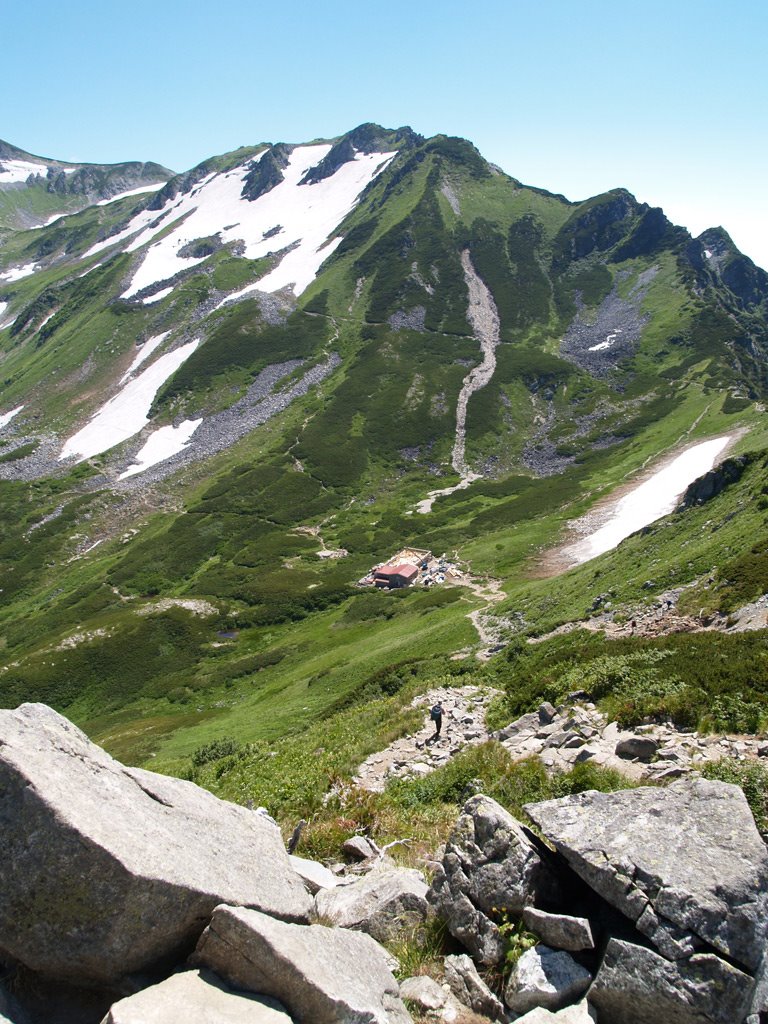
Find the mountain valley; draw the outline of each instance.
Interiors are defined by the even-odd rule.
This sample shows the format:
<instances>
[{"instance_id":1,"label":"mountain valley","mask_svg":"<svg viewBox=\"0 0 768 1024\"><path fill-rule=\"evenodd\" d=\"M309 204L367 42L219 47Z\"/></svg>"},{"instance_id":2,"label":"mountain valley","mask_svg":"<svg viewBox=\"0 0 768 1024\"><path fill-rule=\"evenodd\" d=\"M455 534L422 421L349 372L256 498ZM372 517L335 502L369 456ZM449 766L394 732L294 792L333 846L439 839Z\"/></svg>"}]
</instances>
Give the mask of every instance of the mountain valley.
<instances>
[{"instance_id":1,"label":"mountain valley","mask_svg":"<svg viewBox=\"0 0 768 1024\"><path fill-rule=\"evenodd\" d=\"M490 712L495 727L577 688L609 699L624 686L626 721L667 714L684 726L755 732L768 716L763 631L710 630L767 592L768 439L764 411L768 346L768 275L739 252L721 227L693 237L620 188L580 203L523 184L488 163L467 140L365 124L337 139L247 146L175 175L156 164L67 165L0 144L0 488L3 494L0 582L0 704L41 701L63 712L122 761L199 779L225 796L267 803L277 817L318 813L337 776L350 777L366 757L414 727L412 697L445 684L489 686L504 692ZM446 554L463 573L441 585L381 593L356 582L404 545ZM563 557L622 495L639 520L585 556ZM695 634L622 632L669 590ZM662 501L631 489L670 463L672 482ZM574 627L596 618L613 625L617 638ZM706 474L712 485L678 504L689 484ZM307 766L301 757L316 748L325 752Z\"/></svg>"}]
</instances>

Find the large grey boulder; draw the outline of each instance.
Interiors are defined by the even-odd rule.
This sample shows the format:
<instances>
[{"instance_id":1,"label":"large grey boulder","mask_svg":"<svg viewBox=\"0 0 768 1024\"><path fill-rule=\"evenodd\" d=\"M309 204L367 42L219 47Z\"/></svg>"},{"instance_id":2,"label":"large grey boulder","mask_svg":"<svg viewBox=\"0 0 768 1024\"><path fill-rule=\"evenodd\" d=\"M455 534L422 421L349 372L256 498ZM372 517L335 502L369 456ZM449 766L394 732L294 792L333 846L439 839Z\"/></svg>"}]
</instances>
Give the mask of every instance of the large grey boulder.
<instances>
[{"instance_id":1,"label":"large grey boulder","mask_svg":"<svg viewBox=\"0 0 768 1024\"><path fill-rule=\"evenodd\" d=\"M103 1020L102 1024L179 1024L182 1020L202 1024L292 1024L291 1018L282 1006L274 1000L246 992L233 990L210 971L193 970L173 975L164 981L118 1001Z\"/></svg>"},{"instance_id":2,"label":"large grey boulder","mask_svg":"<svg viewBox=\"0 0 768 1024\"><path fill-rule=\"evenodd\" d=\"M380 942L385 942L404 930L414 930L425 922L428 912L427 893L428 887L420 871L412 869L385 866L376 869L352 883L318 892L315 903L317 914L340 926L364 931Z\"/></svg>"},{"instance_id":3,"label":"large grey boulder","mask_svg":"<svg viewBox=\"0 0 768 1024\"><path fill-rule=\"evenodd\" d=\"M594 948L594 941L590 924L587 919L565 915L548 913L528 906L523 912L523 922L526 928L532 932L546 945L553 948L570 951L578 951Z\"/></svg>"},{"instance_id":4,"label":"large grey boulder","mask_svg":"<svg viewBox=\"0 0 768 1024\"><path fill-rule=\"evenodd\" d=\"M747 1012L753 985L751 978L713 954L696 954L687 960L671 962L649 949L611 938L596 978L589 992L589 1000L597 1008L600 1024L721 1024L740 1024Z\"/></svg>"},{"instance_id":5,"label":"large grey boulder","mask_svg":"<svg viewBox=\"0 0 768 1024\"><path fill-rule=\"evenodd\" d=\"M401 998L414 1004L423 1010L437 1010L445 1006L449 997L440 985L427 975L406 978L400 984L399 989Z\"/></svg>"},{"instance_id":6,"label":"large grey boulder","mask_svg":"<svg viewBox=\"0 0 768 1024\"><path fill-rule=\"evenodd\" d=\"M480 976L474 963L468 955L448 955L444 959L445 979L457 1000L475 1012L496 1021L507 1021L507 1015L503 1004L487 985Z\"/></svg>"},{"instance_id":7,"label":"large grey boulder","mask_svg":"<svg viewBox=\"0 0 768 1024\"><path fill-rule=\"evenodd\" d=\"M641 788L613 793L588 792L525 807L527 812L573 868L598 894L631 919L665 957L679 960L708 945L753 972L759 967L768 927L768 855L743 794L737 786L699 779L676 782L665 788Z\"/></svg>"},{"instance_id":8,"label":"large grey boulder","mask_svg":"<svg viewBox=\"0 0 768 1024\"><path fill-rule=\"evenodd\" d=\"M203 934L192 961L210 968L234 986L273 997L285 1005L291 1015L301 1024L411 1024L411 1019L399 996L398 984L388 968L384 951L371 937L363 933L315 925L305 926L284 923L252 910L222 906L215 910L210 925Z\"/></svg>"},{"instance_id":9,"label":"large grey boulder","mask_svg":"<svg viewBox=\"0 0 768 1024\"><path fill-rule=\"evenodd\" d=\"M504 942L494 919L499 917L503 908L506 913L518 914L544 891L551 898L557 890L557 883L542 861L533 843L521 825L495 801L481 794L467 801L448 842L441 862L437 864L428 899L439 916L445 920L451 934L484 964L496 964L504 957Z\"/></svg>"},{"instance_id":10,"label":"large grey boulder","mask_svg":"<svg viewBox=\"0 0 768 1024\"><path fill-rule=\"evenodd\" d=\"M46 975L79 984L117 986L125 976L183 955L201 934L215 906L223 902L253 907L289 921L307 921L312 900L288 861L279 830L262 816L221 800L190 783L122 766L90 741L79 729L45 705L27 704L14 711L0 711L0 943L0 952Z\"/></svg>"},{"instance_id":11,"label":"large grey boulder","mask_svg":"<svg viewBox=\"0 0 768 1024\"><path fill-rule=\"evenodd\" d=\"M338 877L321 863L294 855L289 855L290 864L302 880L308 892L314 895L323 889L336 887L339 883Z\"/></svg>"},{"instance_id":12,"label":"large grey boulder","mask_svg":"<svg viewBox=\"0 0 768 1024\"><path fill-rule=\"evenodd\" d=\"M504 993L507 1006L519 1015L537 1007L553 1010L559 1010L585 993L592 980L592 976L566 952L553 950L543 945L538 945L522 954L510 974Z\"/></svg>"}]
</instances>

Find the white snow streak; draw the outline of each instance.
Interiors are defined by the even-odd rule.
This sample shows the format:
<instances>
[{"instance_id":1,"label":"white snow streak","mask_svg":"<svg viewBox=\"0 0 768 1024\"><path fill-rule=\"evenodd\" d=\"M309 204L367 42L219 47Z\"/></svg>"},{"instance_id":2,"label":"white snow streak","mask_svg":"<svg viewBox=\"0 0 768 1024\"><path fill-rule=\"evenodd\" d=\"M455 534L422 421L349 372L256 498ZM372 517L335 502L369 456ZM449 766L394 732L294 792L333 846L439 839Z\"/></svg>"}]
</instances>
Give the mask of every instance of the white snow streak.
<instances>
[{"instance_id":1,"label":"white snow streak","mask_svg":"<svg viewBox=\"0 0 768 1024\"><path fill-rule=\"evenodd\" d=\"M626 537L671 512L680 496L691 483L714 466L720 454L731 440L730 436L724 436L697 444L684 452L616 502L610 510L607 522L584 539L565 549L563 553L575 564L580 564L616 547Z\"/></svg>"},{"instance_id":2,"label":"white snow streak","mask_svg":"<svg viewBox=\"0 0 768 1024\"><path fill-rule=\"evenodd\" d=\"M24 406L22 405L6 413L0 415L0 429L4 427L19 413L23 410Z\"/></svg>"},{"instance_id":3,"label":"white snow streak","mask_svg":"<svg viewBox=\"0 0 768 1024\"><path fill-rule=\"evenodd\" d=\"M149 339L145 342L129 367L118 383L123 384L142 363L146 361L149 357L162 343L171 331L167 331L160 334Z\"/></svg>"},{"instance_id":4,"label":"white snow streak","mask_svg":"<svg viewBox=\"0 0 768 1024\"><path fill-rule=\"evenodd\" d=\"M169 286L156 293L151 296L147 297L142 300L142 305L148 305L156 303L162 300L173 292L173 286Z\"/></svg>"},{"instance_id":5,"label":"white snow streak","mask_svg":"<svg viewBox=\"0 0 768 1024\"><path fill-rule=\"evenodd\" d=\"M617 329L617 331L608 335L607 336L605 341L597 344L588 348L588 351L593 352L607 350L611 348L619 334L622 333L622 329Z\"/></svg>"},{"instance_id":6,"label":"white snow streak","mask_svg":"<svg viewBox=\"0 0 768 1024\"><path fill-rule=\"evenodd\" d=\"M160 388L194 351L199 343L199 338L160 357L140 375L129 382L93 416L90 422L65 443L59 456L59 461L76 455L79 461L102 453L123 442L143 429L149 421L148 414L155 396Z\"/></svg>"},{"instance_id":7,"label":"white snow streak","mask_svg":"<svg viewBox=\"0 0 768 1024\"><path fill-rule=\"evenodd\" d=\"M118 201L122 199L146 193L155 192L162 188L165 182L159 182L146 185L123 192L106 199L103 199L94 205L104 206Z\"/></svg>"},{"instance_id":8,"label":"white snow streak","mask_svg":"<svg viewBox=\"0 0 768 1024\"><path fill-rule=\"evenodd\" d=\"M243 183L252 161L228 172L209 175L189 193L177 198L160 211L148 216L148 211L138 214L120 234L93 247L86 256L135 234L126 251L134 251L151 242L159 230L167 229L179 217L185 218L175 229L149 247L129 287L122 295L127 298L149 286L170 279L182 270L193 267L207 257L182 257L177 254L183 246L196 239L217 235L225 243L241 239L245 244L245 258L256 259L292 246L276 268L258 283L259 290L276 290L290 285L298 296L313 280L321 264L339 243L340 239L331 237L338 225L352 208L363 189L394 157L395 153L357 154L355 159L342 165L334 175L315 184L299 186L300 179L330 151L330 145L300 146L291 152L282 183L253 202L241 198ZM266 238L265 234L279 226L279 233ZM253 289L248 287L231 300Z\"/></svg>"},{"instance_id":9,"label":"white snow streak","mask_svg":"<svg viewBox=\"0 0 768 1024\"><path fill-rule=\"evenodd\" d=\"M1 318L5 311L8 307L9 303L5 301L0 301L0 316Z\"/></svg>"},{"instance_id":10,"label":"white snow streak","mask_svg":"<svg viewBox=\"0 0 768 1024\"><path fill-rule=\"evenodd\" d=\"M204 421L200 419L183 421L178 427L166 426L159 428L152 433L147 441L135 456L136 464L130 467L119 476L121 480L140 473L153 466L184 450L198 426Z\"/></svg>"}]
</instances>

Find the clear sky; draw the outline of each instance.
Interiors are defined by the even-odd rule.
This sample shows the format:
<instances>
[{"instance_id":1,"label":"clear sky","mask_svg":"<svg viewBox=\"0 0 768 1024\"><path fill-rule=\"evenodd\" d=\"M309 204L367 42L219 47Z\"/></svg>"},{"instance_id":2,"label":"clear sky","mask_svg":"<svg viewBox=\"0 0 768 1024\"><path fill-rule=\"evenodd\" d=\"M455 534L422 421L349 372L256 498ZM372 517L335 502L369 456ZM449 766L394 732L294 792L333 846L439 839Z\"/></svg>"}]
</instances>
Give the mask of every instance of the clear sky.
<instances>
[{"instance_id":1,"label":"clear sky","mask_svg":"<svg viewBox=\"0 0 768 1024\"><path fill-rule=\"evenodd\" d=\"M622 185L695 233L711 225L723 225L743 252L768 269L768 3L764 0L650 0L630 5L617 0L464 0L390 0L374 4L363 0L135 0L127 5L103 0L38 0L33 5L0 0L0 138L40 155L75 161L154 160L181 171L214 154L263 140L296 142L337 135L366 120L394 127L407 123L426 136L440 132L467 137L491 160L522 181L579 199Z\"/></svg>"}]
</instances>

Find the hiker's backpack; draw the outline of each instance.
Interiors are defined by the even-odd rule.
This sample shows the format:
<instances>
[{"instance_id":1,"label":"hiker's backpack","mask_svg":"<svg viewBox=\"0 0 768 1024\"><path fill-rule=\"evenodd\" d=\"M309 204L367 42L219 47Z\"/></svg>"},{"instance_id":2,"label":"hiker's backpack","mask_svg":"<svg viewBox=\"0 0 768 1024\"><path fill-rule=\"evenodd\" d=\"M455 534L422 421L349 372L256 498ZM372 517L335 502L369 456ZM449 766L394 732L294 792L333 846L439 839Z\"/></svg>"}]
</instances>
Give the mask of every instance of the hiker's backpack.
<instances>
[{"instance_id":1,"label":"hiker's backpack","mask_svg":"<svg viewBox=\"0 0 768 1024\"><path fill-rule=\"evenodd\" d=\"M436 722L440 720L442 716L442 709L441 705L437 704L431 708L430 713L430 719Z\"/></svg>"}]
</instances>

